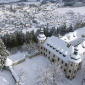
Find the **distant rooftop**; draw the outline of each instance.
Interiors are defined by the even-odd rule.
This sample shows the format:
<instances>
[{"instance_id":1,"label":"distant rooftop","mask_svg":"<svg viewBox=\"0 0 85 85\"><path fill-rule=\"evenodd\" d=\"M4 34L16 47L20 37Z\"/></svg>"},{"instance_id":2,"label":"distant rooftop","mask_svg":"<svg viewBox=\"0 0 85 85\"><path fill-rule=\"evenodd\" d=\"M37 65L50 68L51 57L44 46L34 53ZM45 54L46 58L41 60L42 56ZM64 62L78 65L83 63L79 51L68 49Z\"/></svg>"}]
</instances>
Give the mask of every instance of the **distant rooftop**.
<instances>
[{"instance_id":1,"label":"distant rooftop","mask_svg":"<svg viewBox=\"0 0 85 85\"><path fill-rule=\"evenodd\" d=\"M70 42L68 43L71 44L69 45L76 46L80 44L84 41L85 41L85 39L81 38L79 38Z\"/></svg>"}]
</instances>

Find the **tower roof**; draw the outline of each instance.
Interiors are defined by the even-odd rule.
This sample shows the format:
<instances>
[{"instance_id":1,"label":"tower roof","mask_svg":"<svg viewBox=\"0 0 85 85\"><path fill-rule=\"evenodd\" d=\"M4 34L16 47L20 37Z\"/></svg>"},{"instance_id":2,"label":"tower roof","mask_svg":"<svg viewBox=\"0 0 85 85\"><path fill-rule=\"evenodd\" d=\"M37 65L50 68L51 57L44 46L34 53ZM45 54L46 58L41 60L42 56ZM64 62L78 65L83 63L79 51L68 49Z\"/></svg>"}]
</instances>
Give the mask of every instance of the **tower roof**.
<instances>
[{"instance_id":1,"label":"tower roof","mask_svg":"<svg viewBox=\"0 0 85 85\"><path fill-rule=\"evenodd\" d=\"M45 34L44 36L44 31L42 27L40 30L40 32L37 38L40 40L45 40L46 38Z\"/></svg>"}]
</instances>

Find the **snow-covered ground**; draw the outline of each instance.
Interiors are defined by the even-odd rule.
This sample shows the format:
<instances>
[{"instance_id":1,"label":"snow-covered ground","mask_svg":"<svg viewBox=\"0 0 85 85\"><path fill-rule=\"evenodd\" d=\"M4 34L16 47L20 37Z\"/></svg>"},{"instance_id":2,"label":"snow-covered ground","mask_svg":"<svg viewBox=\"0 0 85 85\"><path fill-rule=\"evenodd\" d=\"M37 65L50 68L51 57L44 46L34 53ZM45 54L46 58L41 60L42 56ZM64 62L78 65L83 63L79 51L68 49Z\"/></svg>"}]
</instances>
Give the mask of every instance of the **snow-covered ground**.
<instances>
[{"instance_id":1,"label":"snow-covered ground","mask_svg":"<svg viewBox=\"0 0 85 85\"><path fill-rule=\"evenodd\" d=\"M10 72L5 70L4 69L1 73L0 71L0 85L15 85L15 82Z\"/></svg>"},{"instance_id":2,"label":"snow-covered ground","mask_svg":"<svg viewBox=\"0 0 85 85\"><path fill-rule=\"evenodd\" d=\"M27 76L27 79L30 85L35 85L36 83L36 79L38 74L37 71L37 67L41 65L46 66L50 64L50 61L45 57L41 55L37 55L39 56L34 56L36 57L29 59L25 59L27 60L22 63L15 66L14 67L15 72L16 72L18 75L21 69ZM63 78L61 82L58 82L58 85L81 85L83 79L83 75L84 69L80 69L82 70L79 70L75 78L72 80L71 81L65 78Z\"/></svg>"},{"instance_id":3,"label":"snow-covered ground","mask_svg":"<svg viewBox=\"0 0 85 85\"><path fill-rule=\"evenodd\" d=\"M66 13L70 10L74 12L75 13L79 13L83 15L85 14L85 10L84 12L85 8L85 7L66 7L64 8L59 8L54 10L54 11L58 11L58 13L62 13L62 14Z\"/></svg>"},{"instance_id":4,"label":"snow-covered ground","mask_svg":"<svg viewBox=\"0 0 85 85\"><path fill-rule=\"evenodd\" d=\"M23 58L26 53L27 52L22 52L22 53L18 51L17 53L12 55L8 56L14 63L15 61L20 59Z\"/></svg>"},{"instance_id":5,"label":"snow-covered ground","mask_svg":"<svg viewBox=\"0 0 85 85\"><path fill-rule=\"evenodd\" d=\"M21 0L0 0L0 3L5 3L16 2Z\"/></svg>"},{"instance_id":6,"label":"snow-covered ground","mask_svg":"<svg viewBox=\"0 0 85 85\"><path fill-rule=\"evenodd\" d=\"M37 75L38 74L37 71L37 67L41 65L46 66L50 64L50 61L45 57L40 55L38 56L33 57L35 58L30 59L26 59L26 61L22 63L17 65L18 66L14 66L14 69L17 74L19 74L20 70L24 71L26 73L27 77L27 78L29 85L36 85L36 81Z\"/></svg>"}]
</instances>

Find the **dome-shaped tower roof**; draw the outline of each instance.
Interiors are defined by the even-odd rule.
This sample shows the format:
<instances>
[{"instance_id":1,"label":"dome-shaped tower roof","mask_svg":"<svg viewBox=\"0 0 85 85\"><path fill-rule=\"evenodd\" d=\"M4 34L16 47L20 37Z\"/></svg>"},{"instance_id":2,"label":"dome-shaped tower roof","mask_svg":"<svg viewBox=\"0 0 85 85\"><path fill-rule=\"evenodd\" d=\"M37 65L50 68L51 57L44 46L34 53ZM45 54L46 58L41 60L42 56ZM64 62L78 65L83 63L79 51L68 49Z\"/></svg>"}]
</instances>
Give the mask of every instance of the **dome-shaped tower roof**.
<instances>
[{"instance_id":1,"label":"dome-shaped tower roof","mask_svg":"<svg viewBox=\"0 0 85 85\"><path fill-rule=\"evenodd\" d=\"M45 34L44 36L44 31L42 27L40 30L39 36L37 38L40 40L45 40L46 38Z\"/></svg>"}]
</instances>

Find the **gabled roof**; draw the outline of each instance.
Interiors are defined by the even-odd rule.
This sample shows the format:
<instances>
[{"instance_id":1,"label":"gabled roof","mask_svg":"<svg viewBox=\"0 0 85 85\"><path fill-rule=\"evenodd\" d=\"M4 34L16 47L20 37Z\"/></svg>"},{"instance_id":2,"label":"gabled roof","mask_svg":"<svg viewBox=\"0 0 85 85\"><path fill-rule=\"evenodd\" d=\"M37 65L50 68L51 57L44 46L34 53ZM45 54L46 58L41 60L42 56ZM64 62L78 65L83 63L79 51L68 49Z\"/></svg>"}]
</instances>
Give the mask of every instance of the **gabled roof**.
<instances>
[{"instance_id":1,"label":"gabled roof","mask_svg":"<svg viewBox=\"0 0 85 85\"><path fill-rule=\"evenodd\" d=\"M82 44L79 44L78 46L79 52L78 50L78 55L76 56L71 54L75 53L74 52L74 46L70 45L72 46L68 47L67 48L67 44L69 44L64 41L54 36L50 37L48 37L44 43L43 46L50 51L55 55L57 56L65 62L68 63L68 61L75 62L73 63L78 63L82 61L84 59L85 59L84 55L82 54L85 52L85 48L82 47ZM59 50L59 52L55 51L58 50ZM71 58L71 56L73 57L75 58ZM62 56L65 55L67 56ZM61 54L60 55L60 53L61 53ZM80 59L77 59L78 58Z\"/></svg>"},{"instance_id":2,"label":"gabled roof","mask_svg":"<svg viewBox=\"0 0 85 85\"><path fill-rule=\"evenodd\" d=\"M67 47L67 43L66 43L62 40L56 37L52 36L53 37L48 37L44 43L43 46L57 56L63 60L67 63L68 63L68 57L71 56L69 55L73 53L73 46L68 47L70 48ZM55 51L58 50L61 52L62 51L62 54L58 54L60 53ZM62 55L66 53L64 52L67 52L66 55L67 53L66 57L65 57ZM48 43L49 45L50 46L47 45ZM63 49L63 51L61 50ZM56 49L53 49L54 48Z\"/></svg>"}]
</instances>

